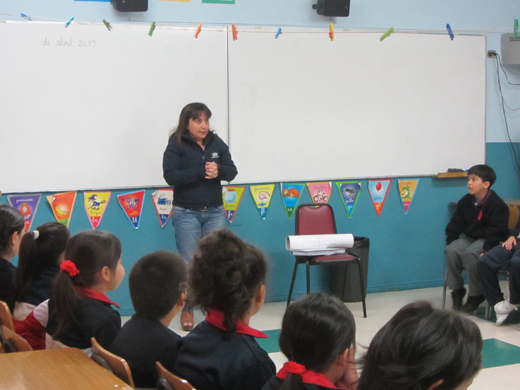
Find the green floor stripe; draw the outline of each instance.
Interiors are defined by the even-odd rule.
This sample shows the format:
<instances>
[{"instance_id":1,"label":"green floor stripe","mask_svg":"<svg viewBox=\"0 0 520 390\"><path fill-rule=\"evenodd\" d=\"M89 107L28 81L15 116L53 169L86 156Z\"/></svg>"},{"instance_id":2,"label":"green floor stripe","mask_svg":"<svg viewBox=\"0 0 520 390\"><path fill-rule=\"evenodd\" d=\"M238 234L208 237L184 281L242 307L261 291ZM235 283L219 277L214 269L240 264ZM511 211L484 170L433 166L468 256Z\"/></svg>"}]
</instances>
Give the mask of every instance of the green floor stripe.
<instances>
[{"instance_id":1,"label":"green floor stripe","mask_svg":"<svg viewBox=\"0 0 520 390\"><path fill-rule=\"evenodd\" d=\"M518 347L508 343L494 339L486 339L484 343L482 354L483 358L482 368L489 368L508 365L520 363L520 347Z\"/></svg>"},{"instance_id":2,"label":"green floor stripe","mask_svg":"<svg viewBox=\"0 0 520 390\"><path fill-rule=\"evenodd\" d=\"M281 330L279 329L275 329L277 330L273 330L261 331L270 337L266 339L264 338L258 338L256 339L259 344L267 353L280 352L280 348L278 342L279 335Z\"/></svg>"}]
</instances>

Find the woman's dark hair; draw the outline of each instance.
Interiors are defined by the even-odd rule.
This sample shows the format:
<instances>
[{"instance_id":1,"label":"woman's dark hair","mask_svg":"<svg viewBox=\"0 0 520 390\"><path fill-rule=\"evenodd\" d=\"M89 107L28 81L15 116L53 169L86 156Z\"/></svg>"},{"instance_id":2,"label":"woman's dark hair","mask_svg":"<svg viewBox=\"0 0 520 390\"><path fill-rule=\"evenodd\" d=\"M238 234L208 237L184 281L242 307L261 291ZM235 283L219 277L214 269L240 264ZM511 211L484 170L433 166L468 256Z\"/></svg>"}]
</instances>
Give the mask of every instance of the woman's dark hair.
<instances>
[{"instance_id":1,"label":"woman's dark hair","mask_svg":"<svg viewBox=\"0 0 520 390\"><path fill-rule=\"evenodd\" d=\"M187 105L183 108L180 114L178 124L170 134L169 138L176 137L176 138L180 146L183 144L182 139L182 133L188 129L189 121L190 119L195 120L199 118L203 113L209 121L212 114L209 108L203 103L194 102Z\"/></svg>"},{"instance_id":2,"label":"woman's dark hair","mask_svg":"<svg viewBox=\"0 0 520 390\"><path fill-rule=\"evenodd\" d=\"M165 251L157 251L146 255L136 262L136 264L132 267L129 278L129 286L130 294L134 308L137 314L145 317L159 320L166 316L173 308L186 288L187 276L186 264L180 255Z\"/></svg>"},{"instance_id":3,"label":"woman's dark hair","mask_svg":"<svg viewBox=\"0 0 520 390\"><path fill-rule=\"evenodd\" d=\"M338 298L322 293L311 293L293 302L287 309L283 318L279 342L281 350L289 360L301 364L308 370L320 373L325 372L333 363L337 357L341 355L355 344L355 323L352 313ZM300 375L290 373L279 390L304 390Z\"/></svg>"},{"instance_id":4,"label":"woman's dark hair","mask_svg":"<svg viewBox=\"0 0 520 390\"><path fill-rule=\"evenodd\" d=\"M111 233L93 230L77 234L69 239L66 249L65 258L73 262L79 271L77 275L71 276L65 271L59 272L55 280L53 294L56 310L58 326L53 338L57 339L66 334L78 321L83 304L83 298L76 292L74 287L91 287L98 282L97 273L106 266L114 272L121 257L121 244L118 238Z\"/></svg>"},{"instance_id":5,"label":"woman's dark hair","mask_svg":"<svg viewBox=\"0 0 520 390\"><path fill-rule=\"evenodd\" d=\"M10 287L10 299L9 306L13 311L16 302L21 300L29 290L35 279L38 278L43 268L50 267L58 267L58 261L61 254L65 251L66 245L70 235L69 229L63 224L56 222L48 222L38 227L36 231L30 232L24 235L21 242L18 261L18 267L14 275L12 283Z\"/></svg>"},{"instance_id":6,"label":"woman's dark hair","mask_svg":"<svg viewBox=\"0 0 520 390\"><path fill-rule=\"evenodd\" d=\"M235 323L245 315L251 307L253 299L259 287L264 284L267 272L267 262L262 252L253 246L246 243L229 230L221 229L213 232L200 240L198 249L193 259L189 274L189 286L188 299L191 304L199 304L204 312L213 309L221 310L224 314L224 326L229 333L236 331Z\"/></svg>"},{"instance_id":7,"label":"woman's dark hair","mask_svg":"<svg viewBox=\"0 0 520 390\"><path fill-rule=\"evenodd\" d=\"M358 390L425 390L437 382L443 380L436 390L453 390L465 381L471 379L481 368L481 352L483 345L481 334L477 325L469 319L453 311L434 308L430 302L419 301L407 305L398 311L378 332L372 341L365 356L361 359L363 370L359 381Z\"/></svg>"},{"instance_id":8,"label":"woman's dark hair","mask_svg":"<svg viewBox=\"0 0 520 390\"><path fill-rule=\"evenodd\" d=\"M0 205L0 256L10 256L10 242L12 235L16 232L21 234L24 228L24 218L22 214L16 209L8 205Z\"/></svg>"}]
</instances>

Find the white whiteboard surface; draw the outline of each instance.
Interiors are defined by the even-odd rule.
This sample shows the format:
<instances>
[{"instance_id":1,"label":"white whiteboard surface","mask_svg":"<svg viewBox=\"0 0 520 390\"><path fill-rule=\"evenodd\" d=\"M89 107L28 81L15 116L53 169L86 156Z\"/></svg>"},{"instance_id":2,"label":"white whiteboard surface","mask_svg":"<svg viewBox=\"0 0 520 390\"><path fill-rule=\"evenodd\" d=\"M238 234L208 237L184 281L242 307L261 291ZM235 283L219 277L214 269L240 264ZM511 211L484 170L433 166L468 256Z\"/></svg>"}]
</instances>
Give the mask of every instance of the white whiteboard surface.
<instances>
[{"instance_id":1,"label":"white whiteboard surface","mask_svg":"<svg viewBox=\"0 0 520 390\"><path fill-rule=\"evenodd\" d=\"M148 36L149 26L112 25L112 32L102 25L71 24L66 30L63 24L24 23L0 23L0 192L17 192L70 190L158 186L166 185L162 176L162 156L167 144L169 131L175 126L182 107L193 101L205 102L213 112L212 125L223 139L227 141L227 56L225 28L206 29L196 40L193 36L195 29L156 29L152 37Z\"/></svg>"},{"instance_id":2,"label":"white whiteboard surface","mask_svg":"<svg viewBox=\"0 0 520 390\"><path fill-rule=\"evenodd\" d=\"M333 42L329 41L328 31L300 33L285 29L276 41L274 35L252 30L248 33L240 33L237 42L229 38L230 148L239 173L235 181L244 183L428 175L444 172L449 168L466 168L485 161L485 36L457 36L452 42L448 35L402 34L395 33L381 42L379 33L359 33L337 34Z\"/></svg>"}]
</instances>

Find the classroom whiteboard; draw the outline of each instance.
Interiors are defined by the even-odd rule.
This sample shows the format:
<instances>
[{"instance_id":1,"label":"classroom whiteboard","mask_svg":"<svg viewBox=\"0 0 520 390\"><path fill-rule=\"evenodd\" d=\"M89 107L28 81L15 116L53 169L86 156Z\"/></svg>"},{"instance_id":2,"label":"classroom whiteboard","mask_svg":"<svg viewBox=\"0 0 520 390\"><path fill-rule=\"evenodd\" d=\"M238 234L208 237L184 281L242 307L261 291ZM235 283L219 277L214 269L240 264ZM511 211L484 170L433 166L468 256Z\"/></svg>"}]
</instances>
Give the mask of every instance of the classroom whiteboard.
<instances>
[{"instance_id":1,"label":"classroom whiteboard","mask_svg":"<svg viewBox=\"0 0 520 390\"><path fill-rule=\"evenodd\" d=\"M239 171L236 182L261 182L298 181L401 176L430 175L452 168L466 168L485 161L485 36L456 36L452 42L447 34L437 35L394 33L383 41L378 40L382 33L337 33L333 42L329 41L328 30L284 30L277 40L272 34L253 29L239 34L238 40L229 42L229 75L230 145L232 154Z\"/></svg>"},{"instance_id":2,"label":"classroom whiteboard","mask_svg":"<svg viewBox=\"0 0 520 390\"><path fill-rule=\"evenodd\" d=\"M223 139L227 141L227 42L224 28L208 28L195 40L193 36L195 28L157 28L152 37L148 36L149 26L114 25L111 32L102 24L72 24L66 29L63 23L0 23L0 192L48 191L158 186L166 185L162 176L162 156L167 144L169 131L175 126L182 107L193 101L203 101L213 111L212 126Z\"/></svg>"}]
</instances>

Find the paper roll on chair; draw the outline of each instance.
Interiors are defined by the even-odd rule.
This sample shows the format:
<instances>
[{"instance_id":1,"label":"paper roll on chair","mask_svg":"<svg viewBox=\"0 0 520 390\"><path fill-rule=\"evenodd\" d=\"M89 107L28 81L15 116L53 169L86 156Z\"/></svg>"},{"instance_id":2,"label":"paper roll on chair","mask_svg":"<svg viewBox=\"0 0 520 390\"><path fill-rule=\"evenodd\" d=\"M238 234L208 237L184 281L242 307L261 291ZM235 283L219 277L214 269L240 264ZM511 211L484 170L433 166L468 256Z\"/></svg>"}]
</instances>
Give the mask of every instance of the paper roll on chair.
<instances>
[{"instance_id":1,"label":"paper roll on chair","mask_svg":"<svg viewBox=\"0 0 520 390\"><path fill-rule=\"evenodd\" d=\"M292 251L293 255L302 256L332 255L333 254L345 253L345 248L352 248L354 244L354 236L351 234L324 234L320 235L297 235L287 236L285 244L287 250Z\"/></svg>"}]
</instances>

